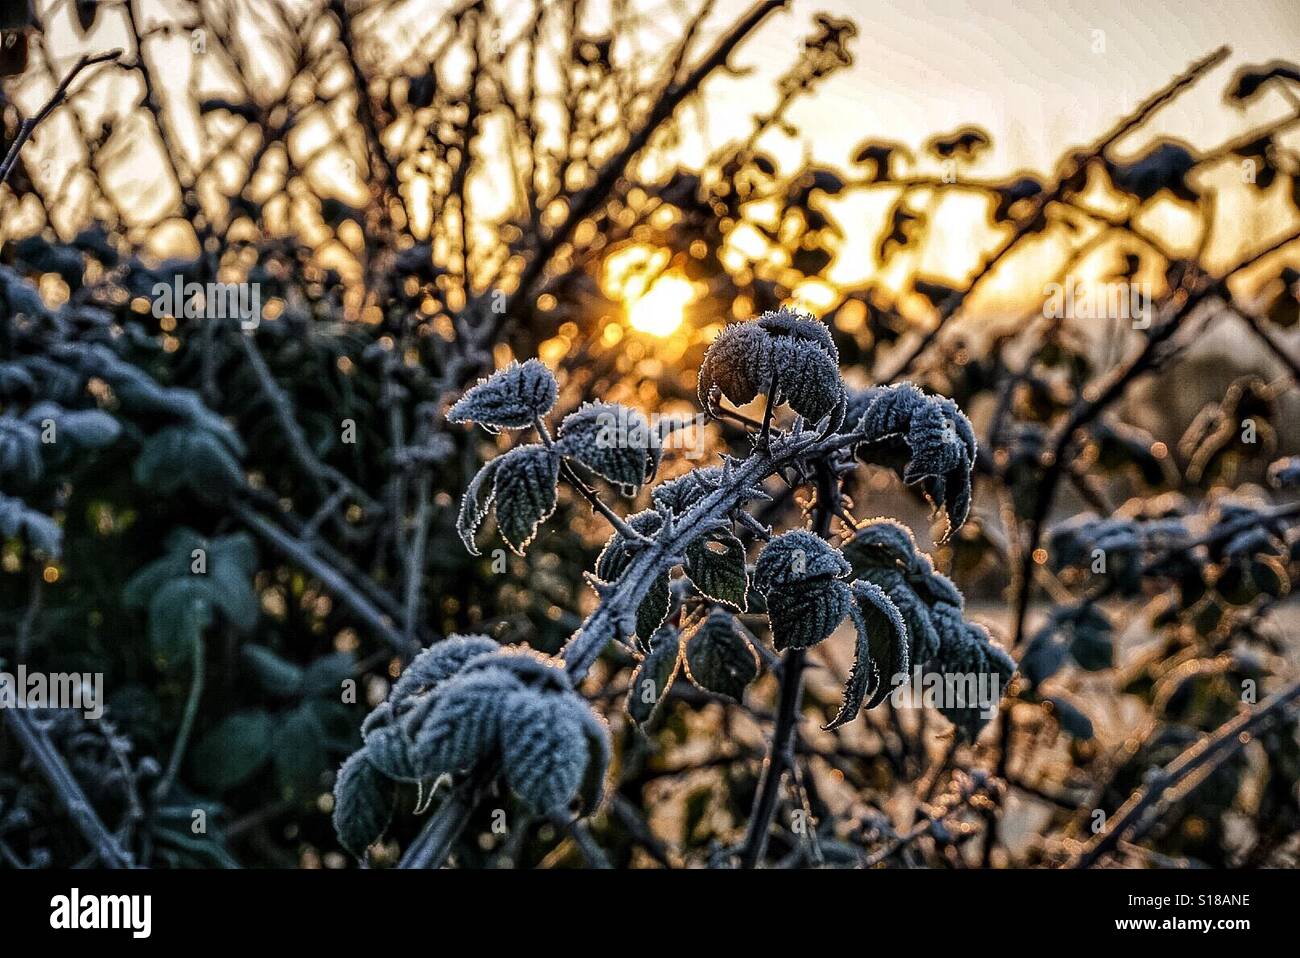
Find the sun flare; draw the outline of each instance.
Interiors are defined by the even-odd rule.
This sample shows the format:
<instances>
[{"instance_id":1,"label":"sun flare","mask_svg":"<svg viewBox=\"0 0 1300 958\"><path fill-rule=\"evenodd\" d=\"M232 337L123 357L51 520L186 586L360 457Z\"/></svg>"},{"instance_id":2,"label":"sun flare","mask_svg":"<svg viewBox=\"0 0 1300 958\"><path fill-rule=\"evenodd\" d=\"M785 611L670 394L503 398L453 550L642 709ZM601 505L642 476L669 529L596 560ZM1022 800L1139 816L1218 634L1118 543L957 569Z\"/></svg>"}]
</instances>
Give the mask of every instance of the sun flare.
<instances>
[{"instance_id":1,"label":"sun flare","mask_svg":"<svg viewBox=\"0 0 1300 958\"><path fill-rule=\"evenodd\" d=\"M645 293L628 303L628 321L633 328L645 333L660 337L667 337L676 331L684 321L685 309L695 298L694 285L683 276L667 273L656 279Z\"/></svg>"}]
</instances>

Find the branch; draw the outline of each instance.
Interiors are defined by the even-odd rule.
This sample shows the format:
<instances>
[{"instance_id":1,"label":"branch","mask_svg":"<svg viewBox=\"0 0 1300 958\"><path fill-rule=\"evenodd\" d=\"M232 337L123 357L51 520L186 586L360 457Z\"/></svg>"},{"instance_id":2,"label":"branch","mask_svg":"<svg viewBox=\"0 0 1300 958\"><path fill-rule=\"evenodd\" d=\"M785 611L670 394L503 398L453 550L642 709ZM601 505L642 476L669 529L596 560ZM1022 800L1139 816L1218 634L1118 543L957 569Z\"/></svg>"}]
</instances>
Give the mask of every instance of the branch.
<instances>
[{"instance_id":1,"label":"branch","mask_svg":"<svg viewBox=\"0 0 1300 958\"><path fill-rule=\"evenodd\" d=\"M419 646L396 628L391 617L383 613L363 595L337 570L313 551L311 546L295 538L256 512L246 503L233 500L228 505L236 517L288 559L298 564L315 576L360 618L373 628L387 642L402 655L414 655Z\"/></svg>"},{"instance_id":2,"label":"branch","mask_svg":"<svg viewBox=\"0 0 1300 958\"><path fill-rule=\"evenodd\" d=\"M445 863L478 804L478 789L469 781L452 790L448 797L430 817L429 821L416 839L401 857L397 867L401 869L438 869Z\"/></svg>"},{"instance_id":3,"label":"branch","mask_svg":"<svg viewBox=\"0 0 1300 958\"><path fill-rule=\"evenodd\" d=\"M1011 234L985 261L967 288L948 297L941 306L938 321L882 382L891 382L906 374L915 362L935 340L946 323L968 300L980 284L1030 231L1039 224L1047 207L1062 198L1068 191L1072 176L1094 159L1102 157L1108 148L1143 123L1160 108L1169 102L1206 72L1228 57L1230 50L1226 45L1197 61L1142 103L1085 152L1074 157L1058 177L1053 188L1036 201L1033 212L1025 217Z\"/></svg>"},{"instance_id":4,"label":"branch","mask_svg":"<svg viewBox=\"0 0 1300 958\"><path fill-rule=\"evenodd\" d=\"M790 0L761 0L747 12L684 79L666 89L646 120L629 138L627 144L602 167L593 184L571 197L566 218L546 240L522 272L517 286L497 320L511 314L519 301L528 297L534 284L542 274L551 252L569 240L579 224L603 203L634 157L646 146L654 132L671 117L680 103L697 90L711 73L725 64L733 50L773 12L786 6Z\"/></svg>"},{"instance_id":5,"label":"branch","mask_svg":"<svg viewBox=\"0 0 1300 958\"><path fill-rule=\"evenodd\" d=\"M1300 702L1300 682L1295 682L1264 701L1254 711L1246 711L1222 725L1213 735L1194 744L1154 776L1144 788L1134 793L1111 819L1106 829L1099 833L1065 866L1074 869L1089 868L1121 841L1135 842L1151 828L1169 808L1188 794L1190 790L1166 798L1166 793L1194 774L1201 773L1201 780L1240 751L1257 733L1284 716L1287 711Z\"/></svg>"},{"instance_id":6,"label":"branch","mask_svg":"<svg viewBox=\"0 0 1300 958\"><path fill-rule=\"evenodd\" d=\"M782 780L791 758L791 743L798 725L802 692L802 680L806 657L805 650L791 648L783 656L777 716L770 748L741 852L741 867L748 869L756 868L762 861L776 809ZM836 480L825 463L819 463L817 470L817 500L813 531L824 539L828 537L832 518L840 498ZM772 399L770 395L763 434L767 435Z\"/></svg>"},{"instance_id":7,"label":"branch","mask_svg":"<svg viewBox=\"0 0 1300 958\"><path fill-rule=\"evenodd\" d=\"M752 498L752 490L784 466L803 456L813 459L864 441L862 432L833 435L825 439L810 435L784 436L772 443L770 452L756 451L749 458L738 464L718 486L683 515L672 517L648 545L638 550L623 574L603 592L600 603L561 651L567 670L575 682L580 680L608 643L620 634L620 624L629 620L659 574L680 562L684 550L727 518L744 502Z\"/></svg>"},{"instance_id":8,"label":"branch","mask_svg":"<svg viewBox=\"0 0 1300 958\"><path fill-rule=\"evenodd\" d=\"M1019 574L1017 579L1014 618L1013 649L1021 643L1032 584L1033 555L1041 540L1043 525L1051 508L1057 486L1068 461L1067 451L1075 433L1092 422L1112 403L1121 397L1133 380L1158 363L1159 348L1180 328L1182 319L1209 296L1224 292L1231 278L1300 238L1300 229L1280 237L1261 250L1248 256L1217 278L1203 281L1180 301L1178 291L1171 298L1173 304L1171 316L1151 329L1141 352L1126 366L1119 369L1092 399L1078 403L1058 430L1049 451L1044 458L1045 469L1038 490L1034 510L1029 520L1028 540L1021 553Z\"/></svg>"},{"instance_id":9,"label":"branch","mask_svg":"<svg viewBox=\"0 0 1300 958\"><path fill-rule=\"evenodd\" d=\"M66 97L69 86L82 70L89 66L103 62L116 61L123 51L119 48L93 56L85 54L76 64L58 86L50 98L34 116L23 120L0 166L0 184L6 182L16 164L19 153L35 129Z\"/></svg>"},{"instance_id":10,"label":"branch","mask_svg":"<svg viewBox=\"0 0 1300 958\"><path fill-rule=\"evenodd\" d=\"M124 849L99 818L65 761L50 741L46 730L30 712L24 709L8 708L2 710L5 719L68 813L104 867L116 869L134 868L132 856Z\"/></svg>"},{"instance_id":11,"label":"branch","mask_svg":"<svg viewBox=\"0 0 1300 958\"><path fill-rule=\"evenodd\" d=\"M323 500L329 498L322 482L327 479L348 492L357 503L370 512L380 508L378 503L339 471L316 457L311 448L302 429L292 415L292 401L279 385L251 335L240 333L238 340L265 400L288 443L292 456L313 480Z\"/></svg>"}]
</instances>

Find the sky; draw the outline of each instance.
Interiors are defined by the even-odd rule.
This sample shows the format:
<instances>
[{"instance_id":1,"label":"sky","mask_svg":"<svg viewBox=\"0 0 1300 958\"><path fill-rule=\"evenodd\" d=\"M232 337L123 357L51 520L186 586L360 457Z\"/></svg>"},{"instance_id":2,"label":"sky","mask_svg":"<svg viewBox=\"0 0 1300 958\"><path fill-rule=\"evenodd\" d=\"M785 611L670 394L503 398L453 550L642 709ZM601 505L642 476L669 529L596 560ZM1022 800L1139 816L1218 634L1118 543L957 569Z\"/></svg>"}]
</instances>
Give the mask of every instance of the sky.
<instances>
[{"instance_id":1,"label":"sky","mask_svg":"<svg viewBox=\"0 0 1300 958\"><path fill-rule=\"evenodd\" d=\"M1194 61L1226 43L1233 55L1197 86L1160 113L1146 130L1183 137L1197 144L1215 143L1288 108L1280 96L1271 93L1245 113L1223 102L1222 92L1239 66L1276 59L1300 60L1300 2L1293 0L937 0L868 3L863 0L793 0L787 10L773 15L737 56L737 62L756 68L752 80L781 73L815 13L825 11L857 23L854 64L824 83L791 114L797 126L816 132L811 145L816 159L844 164L864 130L879 130L881 136L917 148L931 136L969 123L988 129L995 144L978 170L995 176L1022 168L1046 172L1065 146L1086 142L1102 134L1117 118ZM744 123L744 113L722 104L752 105L754 87L744 81L720 81L710 95L720 97L709 123L721 133ZM716 20L721 24L749 7L748 0L720 0Z\"/></svg>"}]
</instances>

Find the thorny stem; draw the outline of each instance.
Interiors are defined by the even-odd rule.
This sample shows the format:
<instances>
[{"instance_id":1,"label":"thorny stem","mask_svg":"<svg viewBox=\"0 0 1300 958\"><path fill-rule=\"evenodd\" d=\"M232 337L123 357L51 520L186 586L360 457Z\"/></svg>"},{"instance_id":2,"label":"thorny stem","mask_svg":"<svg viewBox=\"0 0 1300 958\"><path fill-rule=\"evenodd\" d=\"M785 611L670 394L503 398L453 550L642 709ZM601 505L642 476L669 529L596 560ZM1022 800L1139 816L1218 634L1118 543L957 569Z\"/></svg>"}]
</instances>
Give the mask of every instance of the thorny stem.
<instances>
[{"instance_id":1,"label":"thorny stem","mask_svg":"<svg viewBox=\"0 0 1300 958\"><path fill-rule=\"evenodd\" d=\"M962 789L953 802L943 802L923 819L915 824L904 834L895 838L886 845L864 859L859 867L870 868L888 859L919 839L929 834L973 799L982 794L986 794L988 790L986 786L972 784Z\"/></svg>"},{"instance_id":2,"label":"thorny stem","mask_svg":"<svg viewBox=\"0 0 1300 958\"><path fill-rule=\"evenodd\" d=\"M617 636L622 610L637 608L661 566L675 564L679 554L718 519L724 517L744 501L746 492L786 464L801 456L818 457L860 442L866 437L858 431L819 439L788 437L766 452L757 452L737 468L730 478L675 521L675 541L670 544L658 538L639 550L619 580L564 647L565 667L574 683L579 682L605 646ZM480 800L481 784L471 780L458 787L431 816L427 826L401 859L400 868L441 868Z\"/></svg>"},{"instance_id":3,"label":"thorny stem","mask_svg":"<svg viewBox=\"0 0 1300 958\"><path fill-rule=\"evenodd\" d=\"M627 543L645 545L651 541L633 529L586 484L567 461L561 461L560 472L562 478L590 504L594 510L606 518Z\"/></svg>"},{"instance_id":4,"label":"thorny stem","mask_svg":"<svg viewBox=\"0 0 1300 958\"><path fill-rule=\"evenodd\" d=\"M80 785L72 774L65 761L50 741L47 732L32 712L24 709L9 708L1 711L32 760L45 778L103 866L107 868L134 868L132 857L98 817Z\"/></svg>"},{"instance_id":5,"label":"thorny stem","mask_svg":"<svg viewBox=\"0 0 1300 958\"><path fill-rule=\"evenodd\" d=\"M824 439L805 435L784 437L773 443L769 452L757 451L734 468L729 478L697 503L683 515L674 517L667 538L662 532L635 554L627 569L603 595L600 603L566 645L562 653L571 679L579 682L605 646L619 635L620 624L632 616L658 574L679 562L684 550L698 538L714 528L750 497L750 490L784 466L802 457L815 459L864 441L865 435L860 432L833 435Z\"/></svg>"},{"instance_id":6,"label":"thorny stem","mask_svg":"<svg viewBox=\"0 0 1300 958\"><path fill-rule=\"evenodd\" d=\"M769 752L751 816L741 854L741 866L749 870L758 867L762 860L779 798L780 787L792 755L791 744L797 729L802 693L802 681L806 658L806 650L791 648L783 656L777 715ZM835 504L839 499L837 482L826 463L820 462L816 465L817 479L817 495L813 531L823 538L828 537Z\"/></svg>"}]
</instances>

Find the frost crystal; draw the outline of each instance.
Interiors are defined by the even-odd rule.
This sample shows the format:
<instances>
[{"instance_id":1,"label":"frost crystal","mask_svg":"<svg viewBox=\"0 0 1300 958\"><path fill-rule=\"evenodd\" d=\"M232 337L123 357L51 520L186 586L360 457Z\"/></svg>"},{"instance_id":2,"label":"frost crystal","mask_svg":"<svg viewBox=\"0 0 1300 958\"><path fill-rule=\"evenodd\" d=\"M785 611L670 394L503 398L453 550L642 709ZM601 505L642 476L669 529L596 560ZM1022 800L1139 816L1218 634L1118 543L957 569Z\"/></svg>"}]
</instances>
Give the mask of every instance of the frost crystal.
<instances>
[{"instance_id":1,"label":"frost crystal","mask_svg":"<svg viewBox=\"0 0 1300 958\"><path fill-rule=\"evenodd\" d=\"M388 821L392 779L429 782L445 774L464 774L487 763L498 763L505 781L524 803L541 815L564 811L576 797L588 813L600 802L610 755L609 729L573 688L560 660L531 651L502 648L485 636L455 636L421 653L363 725L364 746L343 765L336 786L336 828L344 845L357 855L380 837Z\"/></svg>"},{"instance_id":2,"label":"frost crystal","mask_svg":"<svg viewBox=\"0 0 1300 958\"><path fill-rule=\"evenodd\" d=\"M951 399L938 396L927 396L910 382L894 386L874 387L853 395L849 403L850 415L844 428L861 430L869 438L858 447L858 454L863 460L898 469L907 484L920 484L935 508L944 510L948 518L948 535L963 525L969 513L971 502L971 474L977 454L977 442L971 423Z\"/></svg>"},{"instance_id":3,"label":"frost crystal","mask_svg":"<svg viewBox=\"0 0 1300 958\"><path fill-rule=\"evenodd\" d=\"M555 510L560 459L556 453L539 443L517 447L488 463L476 474L465 493L457 524L461 539L472 554L479 554L473 538L484 518L495 504L498 530L505 541L516 554L523 555L537 528Z\"/></svg>"},{"instance_id":4,"label":"frost crystal","mask_svg":"<svg viewBox=\"0 0 1300 958\"><path fill-rule=\"evenodd\" d=\"M448 411L447 420L454 423L476 422L491 430L526 428L553 409L558 396L558 386L552 372L537 359L530 359L523 364L513 363L470 388Z\"/></svg>"},{"instance_id":5,"label":"frost crystal","mask_svg":"<svg viewBox=\"0 0 1300 958\"><path fill-rule=\"evenodd\" d=\"M767 395L775 383L775 394L768 397L773 404L786 403L797 413L814 424L829 415L831 428L838 426L844 415L846 392L839 371L839 357L828 328L817 320L786 309L766 313L756 321L729 326L710 344L699 373L698 386L699 399L710 413L716 414L718 397L725 396L737 405L745 405L761 393Z\"/></svg>"},{"instance_id":6,"label":"frost crystal","mask_svg":"<svg viewBox=\"0 0 1300 958\"><path fill-rule=\"evenodd\" d=\"M585 404L563 420L559 429L556 447L560 453L575 460L594 473L620 486L630 495L634 495L641 485L652 477L657 467L660 449L658 435L639 411L621 405L597 402Z\"/></svg>"}]
</instances>

